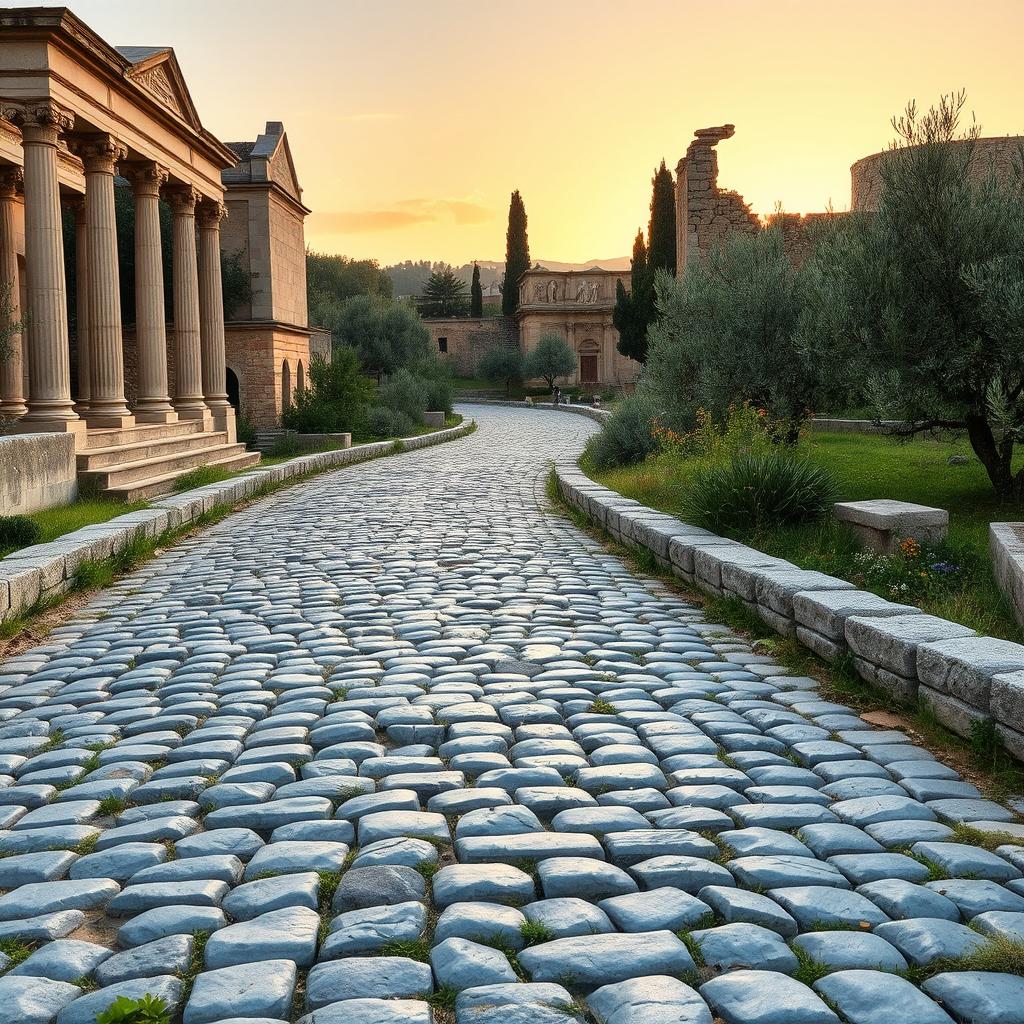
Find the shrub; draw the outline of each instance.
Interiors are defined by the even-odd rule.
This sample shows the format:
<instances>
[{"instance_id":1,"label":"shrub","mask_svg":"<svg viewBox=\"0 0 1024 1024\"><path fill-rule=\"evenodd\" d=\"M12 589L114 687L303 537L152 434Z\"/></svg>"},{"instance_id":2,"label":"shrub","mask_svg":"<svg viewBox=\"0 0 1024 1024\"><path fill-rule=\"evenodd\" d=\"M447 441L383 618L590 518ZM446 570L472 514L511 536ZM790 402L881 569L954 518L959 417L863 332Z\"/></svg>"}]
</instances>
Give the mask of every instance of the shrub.
<instances>
[{"instance_id":1,"label":"shrub","mask_svg":"<svg viewBox=\"0 0 1024 1024\"><path fill-rule=\"evenodd\" d=\"M41 535L41 530L37 523L25 516L19 515L12 516L0 516L0 550L11 548L20 548L36 543Z\"/></svg>"},{"instance_id":2,"label":"shrub","mask_svg":"<svg viewBox=\"0 0 1024 1024\"><path fill-rule=\"evenodd\" d=\"M422 424L423 416L428 407L428 389L424 379L403 368L394 373L379 389L379 401L380 405L394 411L402 413L415 424Z\"/></svg>"},{"instance_id":3,"label":"shrub","mask_svg":"<svg viewBox=\"0 0 1024 1024\"><path fill-rule=\"evenodd\" d=\"M239 414L236 419L236 431L237 441L246 445L247 448L254 448L256 441L256 429L253 423L243 415Z\"/></svg>"},{"instance_id":4,"label":"shrub","mask_svg":"<svg viewBox=\"0 0 1024 1024\"><path fill-rule=\"evenodd\" d=\"M416 423L404 412L381 405L372 407L368 411L366 417L366 426L370 434L382 438L408 436L416 430Z\"/></svg>"},{"instance_id":5,"label":"shrub","mask_svg":"<svg viewBox=\"0 0 1024 1024\"><path fill-rule=\"evenodd\" d=\"M477 374L489 383L505 385L506 397L508 397L512 384L520 384L524 375L524 360L520 348L503 346L489 349L482 354L477 366Z\"/></svg>"},{"instance_id":6,"label":"shrub","mask_svg":"<svg viewBox=\"0 0 1024 1024\"><path fill-rule=\"evenodd\" d=\"M719 424L707 410L698 409L694 429L683 434L656 422L652 432L661 450L683 460L693 459L707 465L722 465L741 455L767 456L778 450L779 446L791 440L790 424L773 420L764 408L756 408L748 402L728 407L724 422ZM794 438L789 450L793 453L798 438Z\"/></svg>"},{"instance_id":7,"label":"shrub","mask_svg":"<svg viewBox=\"0 0 1024 1024\"><path fill-rule=\"evenodd\" d=\"M597 470L604 470L617 466L639 462L658 448L652 432L656 412L651 401L644 394L634 394L624 399L603 426L601 432L593 437L587 445L586 457Z\"/></svg>"},{"instance_id":8,"label":"shrub","mask_svg":"<svg viewBox=\"0 0 1024 1024\"><path fill-rule=\"evenodd\" d=\"M333 352L330 364L315 354L310 363L307 389L296 390L293 403L282 415L282 426L302 433L320 433L351 432L359 427L373 392L373 383L362 375L357 354L352 348L338 346Z\"/></svg>"},{"instance_id":9,"label":"shrub","mask_svg":"<svg viewBox=\"0 0 1024 1024\"><path fill-rule=\"evenodd\" d=\"M137 999L133 999L123 996L117 998L103 1011L96 1015L96 1024L170 1024L171 1012L163 999L147 994Z\"/></svg>"},{"instance_id":10,"label":"shrub","mask_svg":"<svg viewBox=\"0 0 1024 1024\"><path fill-rule=\"evenodd\" d=\"M549 332L542 335L535 348L528 353L525 360L524 374L528 378L542 378L547 384L549 390L553 389L555 380L573 373L576 369L576 355L571 347L559 333Z\"/></svg>"},{"instance_id":11,"label":"shrub","mask_svg":"<svg viewBox=\"0 0 1024 1024\"><path fill-rule=\"evenodd\" d=\"M414 375L421 379L426 393L427 403L426 409L432 411L443 411L446 416L451 415L453 408L454 393L449 366L437 359L430 359L422 362L414 369Z\"/></svg>"},{"instance_id":12,"label":"shrub","mask_svg":"<svg viewBox=\"0 0 1024 1024\"><path fill-rule=\"evenodd\" d=\"M690 521L716 531L755 531L775 526L804 523L820 518L835 500L838 485L829 471L808 461L776 452L770 455L741 455L722 465L707 466L695 475L685 500L684 515Z\"/></svg>"}]
</instances>

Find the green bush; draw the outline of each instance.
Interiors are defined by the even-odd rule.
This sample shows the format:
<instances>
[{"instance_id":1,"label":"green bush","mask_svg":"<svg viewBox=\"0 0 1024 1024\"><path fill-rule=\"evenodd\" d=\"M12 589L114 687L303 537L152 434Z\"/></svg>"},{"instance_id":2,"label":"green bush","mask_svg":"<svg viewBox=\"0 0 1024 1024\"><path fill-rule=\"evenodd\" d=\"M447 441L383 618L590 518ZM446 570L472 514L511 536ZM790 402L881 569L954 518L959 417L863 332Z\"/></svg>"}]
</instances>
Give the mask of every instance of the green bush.
<instances>
[{"instance_id":1,"label":"green bush","mask_svg":"<svg viewBox=\"0 0 1024 1024\"><path fill-rule=\"evenodd\" d=\"M20 548L36 543L41 535L40 527L30 518L20 515L0 516L0 550L11 548Z\"/></svg>"},{"instance_id":2,"label":"green bush","mask_svg":"<svg viewBox=\"0 0 1024 1024\"><path fill-rule=\"evenodd\" d=\"M422 362L414 369L414 375L422 380L426 392L427 404L426 409L430 411L443 411L447 417L453 412L454 390L451 373L448 365L437 359L431 359Z\"/></svg>"},{"instance_id":3,"label":"green bush","mask_svg":"<svg viewBox=\"0 0 1024 1024\"><path fill-rule=\"evenodd\" d=\"M402 413L415 424L422 424L424 412L428 409L428 389L423 378L404 368L394 373L379 389L379 404L390 410Z\"/></svg>"},{"instance_id":4,"label":"green bush","mask_svg":"<svg viewBox=\"0 0 1024 1024\"><path fill-rule=\"evenodd\" d=\"M371 407L366 414L366 426L369 433L374 436L384 438L408 436L416 430L416 423L404 412L381 405Z\"/></svg>"},{"instance_id":5,"label":"green bush","mask_svg":"<svg viewBox=\"0 0 1024 1024\"><path fill-rule=\"evenodd\" d=\"M354 349L343 346L334 348L330 364L317 354L312 358L309 369L307 388L296 390L293 403L282 413L282 426L303 433L321 433L352 432L358 428L373 393L373 383L362 375L358 357Z\"/></svg>"},{"instance_id":6,"label":"green bush","mask_svg":"<svg viewBox=\"0 0 1024 1024\"><path fill-rule=\"evenodd\" d=\"M253 423L243 415L239 414L236 419L236 433L237 441L246 445L247 448L251 449L255 447L256 439L256 429Z\"/></svg>"},{"instance_id":7,"label":"green bush","mask_svg":"<svg viewBox=\"0 0 1024 1024\"><path fill-rule=\"evenodd\" d=\"M656 450L657 444L652 432L655 418L654 406L647 397L641 394L634 394L624 399L609 419L605 421L600 433L591 438L586 449L585 457L596 469L601 471L618 466L631 464L641 461Z\"/></svg>"},{"instance_id":8,"label":"green bush","mask_svg":"<svg viewBox=\"0 0 1024 1024\"><path fill-rule=\"evenodd\" d=\"M722 465L713 465L699 471L693 479L684 504L684 519L716 531L753 531L783 525L804 523L821 518L836 498L837 484L828 469L790 455L776 453L771 455L741 455Z\"/></svg>"},{"instance_id":9,"label":"green bush","mask_svg":"<svg viewBox=\"0 0 1024 1024\"><path fill-rule=\"evenodd\" d=\"M171 1012L165 1001L161 998L147 994L135 1000L124 996L117 997L106 1009L96 1015L96 1024L170 1024Z\"/></svg>"}]
</instances>

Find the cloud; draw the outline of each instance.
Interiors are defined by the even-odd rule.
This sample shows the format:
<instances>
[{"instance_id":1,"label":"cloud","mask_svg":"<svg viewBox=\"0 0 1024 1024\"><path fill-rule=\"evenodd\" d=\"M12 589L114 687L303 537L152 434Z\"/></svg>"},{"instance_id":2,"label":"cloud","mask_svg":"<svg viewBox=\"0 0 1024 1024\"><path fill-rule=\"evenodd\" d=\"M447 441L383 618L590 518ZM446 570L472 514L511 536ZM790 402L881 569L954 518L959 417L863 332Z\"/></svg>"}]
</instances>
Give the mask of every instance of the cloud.
<instances>
[{"instance_id":1,"label":"cloud","mask_svg":"<svg viewBox=\"0 0 1024 1024\"><path fill-rule=\"evenodd\" d=\"M420 224L450 222L460 225L480 224L492 219L491 209L473 199L461 198L413 198L394 201L389 208L325 212L312 214L316 226L321 232L343 234L368 233L406 228Z\"/></svg>"}]
</instances>

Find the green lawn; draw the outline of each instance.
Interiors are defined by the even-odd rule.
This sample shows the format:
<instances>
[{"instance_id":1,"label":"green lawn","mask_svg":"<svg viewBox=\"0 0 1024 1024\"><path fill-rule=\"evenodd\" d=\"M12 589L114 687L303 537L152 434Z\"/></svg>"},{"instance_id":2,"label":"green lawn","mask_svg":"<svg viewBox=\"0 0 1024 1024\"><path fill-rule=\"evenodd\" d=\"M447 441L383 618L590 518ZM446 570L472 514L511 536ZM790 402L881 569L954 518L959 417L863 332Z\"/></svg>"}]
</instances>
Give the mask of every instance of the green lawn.
<instances>
[{"instance_id":1,"label":"green lawn","mask_svg":"<svg viewBox=\"0 0 1024 1024\"><path fill-rule=\"evenodd\" d=\"M936 551L937 561L950 561L962 567L957 587L946 581L925 587L926 593L898 599L915 603L930 612L968 624L988 634L1024 641L1024 635L991 577L987 527L991 521L1024 521L1024 505L998 501L982 468L965 440L916 439L910 442L875 435L813 433L806 442L808 457L830 469L838 481L841 500L890 498L948 509L950 516L949 542ZM848 532L831 521L802 528L780 528L741 536L736 538L803 566L846 578L895 600L889 587L858 578L857 550ZM638 465L597 473L583 461L583 468L602 484L652 507L678 515L688 483L696 469L696 464L659 454ZM967 456L967 464L949 465L950 456Z\"/></svg>"},{"instance_id":2,"label":"green lawn","mask_svg":"<svg viewBox=\"0 0 1024 1024\"><path fill-rule=\"evenodd\" d=\"M41 531L38 543L47 543L65 534L86 526L105 522L117 516L149 507L145 502L129 504L121 501L106 499L91 498L81 499L70 505L31 513L28 517L37 523ZM10 553L5 551L0 554Z\"/></svg>"}]
</instances>

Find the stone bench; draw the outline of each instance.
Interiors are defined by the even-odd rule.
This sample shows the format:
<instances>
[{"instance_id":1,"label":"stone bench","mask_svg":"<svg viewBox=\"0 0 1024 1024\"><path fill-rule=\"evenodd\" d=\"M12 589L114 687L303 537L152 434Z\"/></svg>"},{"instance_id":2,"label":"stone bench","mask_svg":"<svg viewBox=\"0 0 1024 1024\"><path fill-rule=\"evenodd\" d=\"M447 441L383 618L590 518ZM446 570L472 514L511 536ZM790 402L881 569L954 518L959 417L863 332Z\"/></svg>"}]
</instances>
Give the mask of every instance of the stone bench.
<instances>
[{"instance_id":1,"label":"stone bench","mask_svg":"<svg viewBox=\"0 0 1024 1024\"><path fill-rule=\"evenodd\" d=\"M893 553L903 539L912 538L921 543L936 543L945 539L948 531L948 514L946 510L896 500L879 499L875 500L836 503L833 507L834 519L849 524L864 547L883 553Z\"/></svg>"},{"instance_id":2,"label":"stone bench","mask_svg":"<svg viewBox=\"0 0 1024 1024\"><path fill-rule=\"evenodd\" d=\"M439 428L444 426L445 414L443 411L428 411L423 414L423 422L426 427L435 428Z\"/></svg>"}]
</instances>

